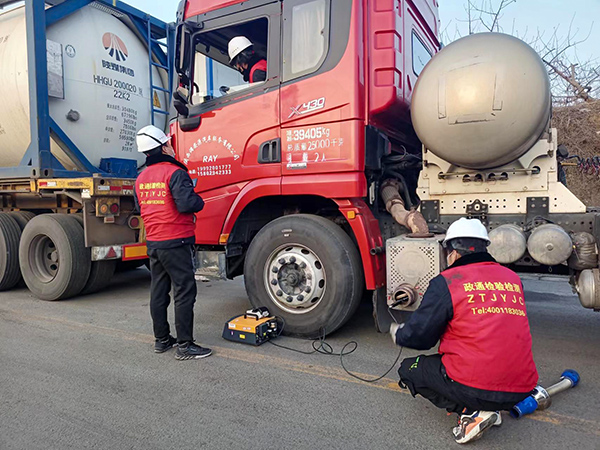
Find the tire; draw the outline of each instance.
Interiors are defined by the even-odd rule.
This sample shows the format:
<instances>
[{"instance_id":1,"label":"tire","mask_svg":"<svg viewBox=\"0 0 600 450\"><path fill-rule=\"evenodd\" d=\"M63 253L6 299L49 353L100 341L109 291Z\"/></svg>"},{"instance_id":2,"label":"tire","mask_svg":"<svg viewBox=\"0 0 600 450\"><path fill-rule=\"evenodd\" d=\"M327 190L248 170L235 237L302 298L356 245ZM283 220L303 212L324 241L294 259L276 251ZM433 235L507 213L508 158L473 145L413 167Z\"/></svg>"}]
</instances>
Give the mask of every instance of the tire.
<instances>
[{"instance_id":1,"label":"tire","mask_svg":"<svg viewBox=\"0 0 600 450\"><path fill-rule=\"evenodd\" d=\"M8 213L15 220L19 226L22 234L22 232L27 224L35 215L35 214L29 211L13 211ZM25 283L21 275L20 276L19 281L15 287L22 288L26 287ZM20 272L20 266L19 268L19 274Z\"/></svg>"},{"instance_id":2,"label":"tire","mask_svg":"<svg viewBox=\"0 0 600 450\"><path fill-rule=\"evenodd\" d=\"M71 217L75 218L82 227L84 226L84 224L83 215L78 213L74 213L76 214L72 214Z\"/></svg>"},{"instance_id":3,"label":"tire","mask_svg":"<svg viewBox=\"0 0 600 450\"><path fill-rule=\"evenodd\" d=\"M21 229L14 217L7 213L0 213L0 290L7 290L16 286L21 279L21 274L19 266L19 242L21 238Z\"/></svg>"},{"instance_id":4,"label":"tire","mask_svg":"<svg viewBox=\"0 0 600 450\"><path fill-rule=\"evenodd\" d=\"M318 216L299 214L279 218L265 225L251 242L245 260L244 271L245 285L251 304L255 307L266 306L272 315L282 317L285 321L284 334L308 338L314 338L333 332L342 326L353 314L361 301L364 286L362 265L357 247L343 230L331 221Z\"/></svg>"},{"instance_id":5,"label":"tire","mask_svg":"<svg viewBox=\"0 0 600 450\"><path fill-rule=\"evenodd\" d=\"M117 261L115 260L104 260L102 261L92 261L90 273L88 280L81 292L80 295L88 295L99 291L107 286L110 282L115 272Z\"/></svg>"},{"instance_id":6,"label":"tire","mask_svg":"<svg viewBox=\"0 0 600 450\"><path fill-rule=\"evenodd\" d=\"M18 224L21 230L22 231L30 220L35 217L35 214L31 212L27 211L14 211L8 213Z\"/></svg>"},{"instance_id":7,"label":"tire","mask_svg":"<svg viewBox=\"0 0 600 450\"><path fill-rule=\"evenodd\" d=\"M144 265L145 260L132 260L124 261L120 260L117 262L116 271L119 272L124 272L134 270Z\"/></svg>"},{"instance_id":8,"label":"tire","mask_svg":"<svg viewBox=\"0 0 600 450\"><path fill-rule=\"evenodd\" d=\"M86 284L80 293L80 295L88 295L99 291L109 284L115 272L117 261L115 260L103 260L101 261L92 261L91 264L90 274ZM83 227L83 218L81 214L74 214L70 216L77 220L80 226Z\"/></svg>"},{"instance_id":9,"label":"tire","mask_svg":"<svg viewBox=\"0 0 600 450\"><path fill-rule=\"evenodd\" d=\"M78 221L73 217L61 214L45 214L37 216L30 221L24 229L19 250L21 272L27 286L34 295L41 299L51 301L65 299L80 293L89 279L91 267L91 259L90 250L85 247L83 230Z\"/></svg>"}]
</instances>

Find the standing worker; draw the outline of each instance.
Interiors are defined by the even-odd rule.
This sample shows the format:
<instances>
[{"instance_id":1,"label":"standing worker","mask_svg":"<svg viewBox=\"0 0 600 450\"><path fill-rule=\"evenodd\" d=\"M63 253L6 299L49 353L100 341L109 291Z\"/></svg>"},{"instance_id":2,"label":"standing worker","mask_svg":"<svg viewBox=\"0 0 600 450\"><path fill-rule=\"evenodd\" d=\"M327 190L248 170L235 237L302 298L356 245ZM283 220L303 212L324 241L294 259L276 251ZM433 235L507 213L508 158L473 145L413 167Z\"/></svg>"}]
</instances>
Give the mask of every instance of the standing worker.
<instances>
[{"instance_id":1,"label":"standing worker","mask_svg":"<svg viewBox=\"0 0 600 450\"><path fill-rule=\"evenodd\" d=\"M147 244L151 275L151 294L150 307L155 339L155 352L162 353L177 345L175 358L179 360L197 359L210 356L213 351L195 344L193 338L193 309L197 292L193 266L193 245L195 241L195 213L203 209L204 203L202 199L194 190L193 184L186 167L174 158L175 154L169 138L157 127L150 125L139 130L136 136L138 151L145 153L147 167L136 179L136 201L139 205L146 232ZM174 291L176 339L171 336L167 315L167 309L170 303L171 284Z\"/></svg>"},{"instance_id":2,"label":"standing worker","mask_svg":"<svg viewBox=\"0 0 600 450\"><path fill-rule=\"evenodd\" d=\"M486 229L479 220L462 218L450 225L444 241L449 267L431 281L420 306L404 325L393 324L390 330L394 342L399 345L419 350L428 350L440 342L438 354L404 359L399 370L400 386L409 389L414 398L418 393L432 402L436 406L458 414L458 425L452 429L455 440L460 445L480 438L485 430L502 422L500 410L508 410L528 396L537 384L538 375L532 354L532 343L521 281L517 274L497 263L486 249L490 242Z\"/></svg>"},{"instance_id":3,"label":"standing worker","mask_svg":"<svg viewBox=\"0 0 600 450\"><path fill-rule=\"evenodd\" d=\"M255 83L265 81L267 77L267 60L261 57L254 52L252 42L244 36L236 36L229 41L228 48L228 52L231 66L241 73L245 82Z\"/></svg>"}]
</instances>

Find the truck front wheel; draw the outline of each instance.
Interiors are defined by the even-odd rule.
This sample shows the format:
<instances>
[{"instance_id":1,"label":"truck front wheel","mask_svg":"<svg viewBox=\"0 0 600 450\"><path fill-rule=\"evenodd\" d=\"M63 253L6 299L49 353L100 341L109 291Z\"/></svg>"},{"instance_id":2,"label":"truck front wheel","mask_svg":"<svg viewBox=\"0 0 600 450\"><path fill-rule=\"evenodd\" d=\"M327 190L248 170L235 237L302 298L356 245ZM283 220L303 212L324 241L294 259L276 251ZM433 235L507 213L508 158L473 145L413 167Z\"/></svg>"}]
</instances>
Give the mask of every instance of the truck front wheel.
<instances>
[{"instance_id":1,"label":"truck front wheel","mask_svg":"<svg viewBox=\"0 0 600 450\"><path fill-rule=\"evenodd\" d=\"M282 317L285 321L284 333L307 338L314 338L333 332L344 324L355 311L361 301L363 289L363 272L358 249L347 234L333 222L318 216L299 214L279 218L265 225L252 241L245 258L244 274L246 288L251 304L255 307L266 306L273 315Z\"/></svg>"}]
</instances>

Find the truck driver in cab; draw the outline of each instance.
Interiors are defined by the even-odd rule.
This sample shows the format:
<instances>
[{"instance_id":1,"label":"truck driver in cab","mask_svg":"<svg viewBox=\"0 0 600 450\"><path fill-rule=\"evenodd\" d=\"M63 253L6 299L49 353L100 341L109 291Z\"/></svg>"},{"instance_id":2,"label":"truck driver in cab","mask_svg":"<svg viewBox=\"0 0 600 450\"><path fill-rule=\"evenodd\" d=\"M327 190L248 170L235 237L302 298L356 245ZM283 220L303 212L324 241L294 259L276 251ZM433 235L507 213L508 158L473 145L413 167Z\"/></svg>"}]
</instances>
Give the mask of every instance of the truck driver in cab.
<instances>
[{"instance_id":1,"label":"truck driver in cab","mask_svg":"<svg viewBox=\"0 0 600 450\"><path fill-rule=\"evenodd\" d=\"M236 36L229 41L228 48L228 52L231 66L241 73L245 82L253 83L265 81L267 77L267 60L255 53L252 42L244 36Z\"/></svg>"}]
</instances>

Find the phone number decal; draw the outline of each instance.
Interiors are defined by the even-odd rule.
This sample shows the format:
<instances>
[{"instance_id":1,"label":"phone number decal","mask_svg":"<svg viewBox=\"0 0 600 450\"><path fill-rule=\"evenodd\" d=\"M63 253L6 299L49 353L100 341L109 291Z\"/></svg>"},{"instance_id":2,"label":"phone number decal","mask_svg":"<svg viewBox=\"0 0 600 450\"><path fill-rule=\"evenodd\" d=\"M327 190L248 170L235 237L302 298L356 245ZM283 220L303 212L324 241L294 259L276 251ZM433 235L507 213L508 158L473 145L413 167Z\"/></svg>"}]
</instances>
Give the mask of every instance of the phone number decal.
<instances>
[{"instance_id":1,"label":"phone number decal","mask_svg":"<svg viewBox=\"0 0 600 450\"><path fill-rule=\"evenodd\" d=\"M225 164L221 165L200 166L195 169L191 169L188 173L201 177L220 176L227 175L231 175L232 171L231 170L231 164Z\"/></svg>"}]
</instances>

